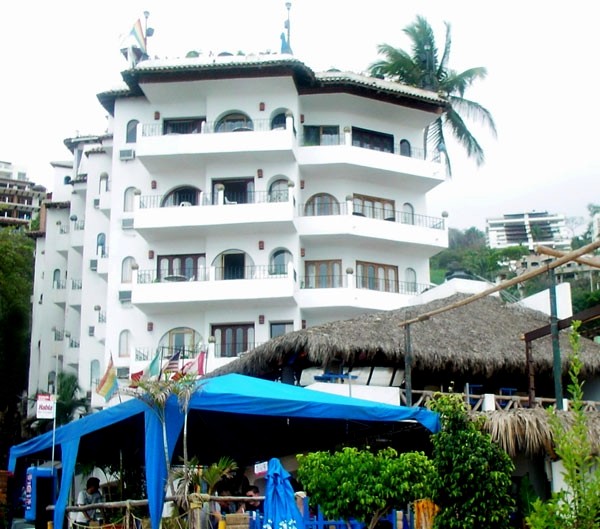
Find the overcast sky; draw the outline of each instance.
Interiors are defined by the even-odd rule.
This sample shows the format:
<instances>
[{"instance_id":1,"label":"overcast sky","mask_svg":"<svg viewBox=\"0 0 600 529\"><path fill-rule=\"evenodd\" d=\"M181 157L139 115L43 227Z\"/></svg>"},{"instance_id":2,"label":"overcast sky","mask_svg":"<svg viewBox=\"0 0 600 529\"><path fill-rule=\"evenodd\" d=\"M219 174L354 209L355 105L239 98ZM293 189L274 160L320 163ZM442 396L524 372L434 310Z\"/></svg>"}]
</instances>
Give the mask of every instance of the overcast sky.
<instances>
[{"instance_id":1,"label":"overcast sky","mask_svg":"<svg viewBox=\"0 0 600 529\"><path fill-rule=\"evenodd\" d=\"M450 146L454 177L429 195L429 214L436 216L448 210L450 226L463 229L474 225L483 230L487 217L528 210L547 211L587 218L586 204L600 201L600 150L597 145L600 119L598 58L599 44L597 1L550 2L541 0L491 2L454 0L371 0L367 2L332 0L293 0L291 10L291 43L295 56L317 72L331 67L361 72L377 59L376 45L385 42L398 47L408 47L402 29L422 13L436 30L439 46L443 43L444 20L452 24L452 51L450 67L459 70L481 65L487 67L489 76L466 94L489 109L495 118L499 136L495 140L483 130L476 133L487 155L486 165L479 169L454 146ZM51 187L49 161L69 159L62 140L78 134L105 132L106 116L95 95L116 85L127 65L118 50L121 39L146 9L150 12L149 24L156 32L148 41L151 56L182 57L190 50L243 52L279 51L286 11L284 0L170 0L40 1L0 2L0 65L3 71L0 92L0 160L26 165L31 180Z\"/></svg>"}]
</instances>

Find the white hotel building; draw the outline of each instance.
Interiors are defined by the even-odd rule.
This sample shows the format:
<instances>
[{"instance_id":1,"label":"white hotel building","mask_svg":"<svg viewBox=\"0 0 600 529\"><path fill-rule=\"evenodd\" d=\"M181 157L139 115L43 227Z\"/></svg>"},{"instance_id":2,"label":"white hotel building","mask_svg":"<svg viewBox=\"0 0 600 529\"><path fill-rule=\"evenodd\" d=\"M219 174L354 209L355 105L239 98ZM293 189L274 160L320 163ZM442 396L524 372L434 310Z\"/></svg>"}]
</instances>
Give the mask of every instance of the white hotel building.
<instances>
[{"instance_id":1,"label":"white hotel building","mask_svg":"<svg viewBox=\"0 0 600 529\"><path fill-rule=\"evenodd\" d=\"M266 55L143 61L123 74L124 86L97 96L109 115L109 132L100 136L70 138L64 142L73 154L72 162L55 164L56 182L37 241L29 394L52 387L56 371L74 371L96 407L106 404L93 390L112 356L122 385L128 385L130 374L145 369L158 351L165 360L179 350L182 364L201 355L206 372L220 366L241 353L284 332L373 311L398 308L429 287L429 258L447 246L445 218L428 216L426 194L444 180L445 166L423 150L423 131L440 113L445 103L437 94L356 74L339 72L316 73L289 55Z\"/></svg>"}]
</instances>

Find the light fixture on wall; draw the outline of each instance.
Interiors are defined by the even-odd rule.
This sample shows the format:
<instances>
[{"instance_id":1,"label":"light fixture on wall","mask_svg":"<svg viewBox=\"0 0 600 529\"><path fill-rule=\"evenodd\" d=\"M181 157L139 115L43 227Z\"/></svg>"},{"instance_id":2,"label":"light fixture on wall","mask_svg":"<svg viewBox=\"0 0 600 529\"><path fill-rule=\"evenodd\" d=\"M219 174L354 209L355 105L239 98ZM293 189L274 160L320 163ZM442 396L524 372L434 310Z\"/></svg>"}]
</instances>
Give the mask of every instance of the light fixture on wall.
<instances>
[{"instance_id":1,"label":"light fixture on wall","mask_svg":"<svg viewBox=\"0 0 600 529\"><path fill-rule=\"evenodd\" d=\"M148 253L148 258L150 259L154 259L154 255L155 255L153 250L149 250Z\"/></svg>"},{"instance_id":2,"label":"light fixture on wall","mask_svg":"<svg viewBox=\"0 0 600 529\"><path fill-rule=\"evenodd\" d=\"M259 111L264 111L265 109L265 104L264 102L260 102L259 105Z\"/></svg>"},{"instance_id":3,"label":"light fixture on wall","mask_svg":"<svg viewBox=\"0 0 600 529\"><path fill-rule=\"evenodd\" d=\"M300 251L301 258L302 257L306 256L305 255L305 248L301 248Z\"/></svg>"},{"instance_id":4,"label":"light fixture on wall","mask_svg":"<svg viewBox=\"0 0 600 529\"><path fill-rule=\"evenodd\" d=\"M153 322L149 321L151 322L147 322L147 330L148 332L152 332L153 330Z\"/></svg>"},{"instance_id":5,"label":"light fixture on wall","mask_svg":"<svg viewBox=\"0 0 600 529\"><path fill-rule=\"evenodd\" d=\"M263 171L262 169L258 169L257 172L257 177L259 178L263 178Z\"/></svg>"},{"instance_id":6,"label":"light fixture on wall","mask_svg":"<svg viewBox=\"0 0 600 529\"><path fill-rule=\"evenodd\" d=\"M259 240L258 243L258 249L260 250L264 250L264 242L263 240Z\"/></svg>"},{"instance_id":7,"label":"light fixture on wall","mask_svg":"<svg viewBox=\"0 0 600 529\"><path fill-rule=\"evenodd\" d=\"M94 311L100 312L99 311L101 310L101 306L100 305L96 305L93 307Z\"/></svg>"},{"instance_id":8,"label":"light fixture on wall","mask_svg":"<svg viewBox=\"0 0 600 529\"><path fill-rule=\"evenodd\" d=\"M259 315L258 319L259 323L260 324L264 324L265 320L265 316L263 315Z\"/></svg>"},{"instance_id":9,"label":"light fixture on wall","mask_svg":"<svg viewBox=\"0 0 600 529\"><path fill-rule=\"evenodd\" d=\"M303 123L304 123L305 119L304 114L300 114L300 122Z\"/></svg>"},{"instance_id":10,"label":"light fixture on wall","mask_svg":"<svg viewBox=\"0 0 600 529\"><path fill-rule=\"evenodd\" d=\"M303 189L304 189L305 185L305 181L304 180L300 180L300 188Z\"/></svg>"},{"instance_id":11,"label":"light fixture on wall","mask_svg":"<svg viewBox=\"0 0 600 529\"><path fill-rule=\"evenodd\" d=\"M151 183L151 189L156 189L157 187L157 182L156 180L152 180Z\"/></svg>"},{"instance_id":12,"label":"light fixture on wall","mask_svg":"<svg viewBox=\"0 0 600 529\"><path fill-rule=\"evenodd\" d=\"M306 320L303 319L301 323L302 329L306 329L307 328L307 324Z\"/></svg>"},{"instance_id":13,"label":"light fixture on wall","mask_svg":"<svg viewBox=\"0 0 600 529\"><path fill-rule=\"evenodd\" d=\"M159 120L160 118L160 113L159 111L155 111L154 114L154 118L155 120Z\"/></svg>"}]
</instances>

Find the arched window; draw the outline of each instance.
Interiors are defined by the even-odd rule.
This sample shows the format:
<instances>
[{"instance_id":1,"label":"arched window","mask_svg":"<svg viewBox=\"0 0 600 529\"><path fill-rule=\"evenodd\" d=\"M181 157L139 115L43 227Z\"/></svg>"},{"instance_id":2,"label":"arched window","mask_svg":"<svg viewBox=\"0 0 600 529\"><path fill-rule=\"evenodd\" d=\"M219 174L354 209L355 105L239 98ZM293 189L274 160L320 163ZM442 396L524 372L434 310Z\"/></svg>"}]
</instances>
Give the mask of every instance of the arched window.
<instances>
[{"instance_id":1,"label":"arched window","mask_svg":"<svg viewBox=\"0 0 600 529\"><path fill-rule=\"evenodd\" d=\"M253 130L254 126L252 120L246 115L242 113L230 113L219 120L215 127L215 132L222 132L245 131Z\"/></svg>"},{"instance_id":2,"label":"arched window","mask_svg":"<svg viewBox=\"0 0 600 529\"><path fill-rule=\"evenodd\" d=\"M127 123L126 134L126 143L135 143L137 140L137 127L139 123L139 121L134 119L135 120L131 120Z\"/></svg>"},{"instance_id":3,"label":"arched window","mask_svg":"<svg viewBox=\"0 0 600 529\"><path fill-rule=\"evenodd\" d=\"M276 179L269 187L269 202L284 202L288 201L289 187L288 180L284 179Z\"/></svg>"},{"instance_id":4,"label":"arched window","mask_svg":"<svg viewBox=\"0 0 600 529\"><path fill-rule=\"evenodd\" d=\"M409 224L413 224L415 223L415 219L414 208L410 203L407 202L403 204L402 215L402 223Z\"/></svg>"},{"instance_id":5,"label":"arched window","mask_svg":"<svg viewBox=\"0 0 600 529\"><path fill-rule=\"evenodd\" d=\"M277 114L272 118L271 123L271 130L285 129L286 127L286 116L285 112L282 112Z\"/></svg>"},{"instance_id":6,"label":"arched window","mask_svg":"<svg viewBox=\"0 0 600 529\"><path fill-rule=\"evenodd\" d=\"M417 275L415 269L408 267L405 271L405 285L407 293L417 293Z\"/></svg>"},{"instance_id":7,"label":"arched window","mask_svg":"<svg viewBox=\"0 0 600 529\"><path fill-rule=\"evenodd\" d=\"M305 216L311 216L334 215L339 215L339 204L335 197L326 193L320 193L312 196L305 205Z\"/></svg>"},{"instance_id":8,"label":"arched window","mask_svg":"<svg viewBox=\"0 0 600 529\"><path fill-rule=\"evenodd\" d=\"M61 273L60 269L55 269L53 272L53 288L55 289L60 288L61 282Z\"/></svg>"},{"instance_id":9,"label":"arched window","mask_svg":"<svg viewBox=\"0 0 600 529\"><path fill-rule=\"evenodd\" d=\"M410 157L411 155L411 146L409 141L403 138L400 142L400 153L402 156L406 156Z\"/></svg>"},{"instance_id":10,"label":"arched window","mask_svg":"<svg viewBox=\"0 0 600 529\"><path fill-rule=\"evenodd\" d=\"M129 256L124 258L122 262L121 273L121 283L131 283L133 274L132 273L133 268L132 267L135 261L133 257Z\"/></svg>"},{"instance_id":11,"label":"arched window","mask_svg":"<svg viewBox=\"0 0 600 529\"><path fill-rule=\"evenodd\" d=\"M251 276L253 268L253 263L249 256L243 251L231 249L224 252L219 255L214 259L213 264L216 274L216 279L221 280L243 279Z\"/></svg>"},{"instance_id":12,"label":"arched window","mask_svg":"<svg viewBox=\"0 0 600 529\"><path fill-rule=\"evenodd\" d=\"M278 249L273 252L270 259L269 274L274 275L287 275L287 271L288 265L292 260L292 254L286 249Z\"/></svg>"},{"instance_id":13,"label":"arched window","mask_svg":"<svg viewBox=\"0 0 600 529\"><path fill-rule=\"evenodd\" d=\"M97 255L102 257L106 257L107 256L106 249L106 237L105 233L98 233L97 238Z\"/></svg>"},{"instance_id":14,"label":"arched window","mask_svg":"<svg viewBox=\"0 0 600 529\"><path fill-rule=\"evenodd\" d=\"M100 378L100 362L97 360L92 360L91 364L90 365L90 388L94 388Z\"/></svg>"},{"instance_id":15,"label":"arched window","mask_svg":"<svg viewBox=\"0 0 600 529\"><path fill-rule=\"evenodd\" d=\"M199 204L199 196L200 190L194 187L188 186L184 186L175 189L168 193L163 200L161 207L182 206L194 206Z\"/></svg>"},{"instance_id":16,"label":"arched window","mask_svg":"<svg viewBox=\"0 0 600 529\"><path fill-rule=\"evenodd\" d=\"M126 212L132 212L134 208L134 197L135 187L129 187L125 190L124 194L123 211Z\"/></svg>"},{"instance_id":17,"label":"arched window","mask_svg":"<svg viewBox=\"0 0 600 529\"><path fill-rule=\"evenodd\" d=\"M119 343L118 356L121 358L125 358L130 356L130 350L132 343L132 338L130 330L122 330L119 336Z\"/></svg>"},{"instance_id":18,"label":"arched window","mask_svg":"<svg viewBox=\"0 0 600 529\"><path fill-rule=\"evenodd\" d=\"M178 358L183 360L197 357L201 350L205 350L202 341L202 335L191 328L185 327L178 327L170 330L162 336L159 342L159 347L163 360L171 358L178 353Z\"/></svg>"}]
</instances>

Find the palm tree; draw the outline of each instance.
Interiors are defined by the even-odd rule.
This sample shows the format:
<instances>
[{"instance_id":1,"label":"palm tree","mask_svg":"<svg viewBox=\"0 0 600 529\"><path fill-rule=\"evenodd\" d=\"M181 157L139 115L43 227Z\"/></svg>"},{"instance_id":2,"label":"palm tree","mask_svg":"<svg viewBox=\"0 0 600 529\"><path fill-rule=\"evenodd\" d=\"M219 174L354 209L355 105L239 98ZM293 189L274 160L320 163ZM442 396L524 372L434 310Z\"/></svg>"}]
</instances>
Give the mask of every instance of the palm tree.
<instances>
[{"instance_id":1,"label":"palm tree","mask_svg":"<svg viewBox=\"0 0 600 529\"><path fill-rule=\"evenodd\" d=\"M482 165L485 159L483 150L478 142L468 129L463 118L477 120L490 129L496 137L496 128L490 112L479 104L464 98L464 93L476 80L486 78L487 70L483 67L471 68L459 73L448 67L451 44L450 24L445 22L446 32L444 49L440 60L433 31L427 20L421 16L417 16L416 20L403 30L412 42L411 53L387 44L378 45L378 53L386 58L371 64L370 71L372 75L397 81L420 88L436 92L447 99L447 104L441 115L425 129L424 146L446 154L448 173L451 174L450 162L445 149L444 129L449 129L452 134L465 149L469 157L474 159L478 166Z\"/></svg>"},{"instance_id":2,"label":"palm tree","mask_svg":"<svg viewBox=\"0 0 600 529\"><path fill-rule=\"evenodd\" d=\"M56 425L63 425L73 421L76 417L76 413L86 409L88 402L85 397L80 397L81 389L79 385L77 376L71 373L59 372L57 378Z\"/></svg>"}]
</instances>

